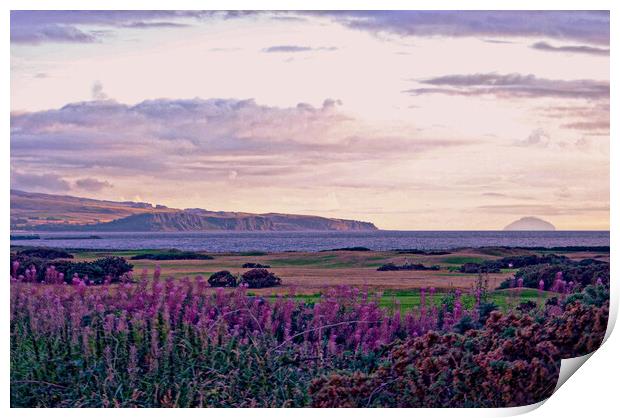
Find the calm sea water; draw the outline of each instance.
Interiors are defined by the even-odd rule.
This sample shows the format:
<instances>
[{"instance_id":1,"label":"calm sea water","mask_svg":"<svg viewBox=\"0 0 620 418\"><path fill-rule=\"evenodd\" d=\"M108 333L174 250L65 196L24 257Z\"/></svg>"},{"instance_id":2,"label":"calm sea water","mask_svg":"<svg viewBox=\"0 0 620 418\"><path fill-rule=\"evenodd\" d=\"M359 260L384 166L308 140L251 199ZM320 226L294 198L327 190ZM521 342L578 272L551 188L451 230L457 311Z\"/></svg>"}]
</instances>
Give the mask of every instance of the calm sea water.
<instances>
[{"instance_id":1,"label":"calm sea water","mask_svg":"<svg viewBox=\"0 0 620 418\"><path fill-rule=\"evenodd\" d=\"M373 231L369 232L220 232L174 233L37 233L42 239L34 240L11 240L11 245L29 245L68 248L109 249L153 249L174 248L182 250L201 250L213 252L244 252L252 250L270 252L293 251L315 251L345 247L362 246L375 250L408 249L447 249L463 247L506 246L531 247L535 246L548 247L571 246L607 246L611 243L609 231L555 231L551 232L491 231ZM88 238L94 234L102 239Z\"/></svg>"}]
</instances>

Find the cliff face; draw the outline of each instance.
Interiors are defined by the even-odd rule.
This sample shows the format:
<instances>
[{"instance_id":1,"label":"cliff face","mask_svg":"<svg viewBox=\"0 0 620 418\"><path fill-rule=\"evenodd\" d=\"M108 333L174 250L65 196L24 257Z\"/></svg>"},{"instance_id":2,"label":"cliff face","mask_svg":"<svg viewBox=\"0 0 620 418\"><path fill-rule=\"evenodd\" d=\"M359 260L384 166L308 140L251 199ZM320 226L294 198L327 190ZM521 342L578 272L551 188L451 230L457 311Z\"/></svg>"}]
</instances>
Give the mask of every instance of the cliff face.
<instances>
[{"instance_id":1,"label":"cliff face","mask_svg":"<svg viewBox=\"0 0 620 418\"><path fill-rule=\"evenodd\" d=\"M88 226L87 230L102 231L165 231L169 232L176 231L215 231L219 230L238 231L300 231L311 230L334 231L371 230L377 229L372 223L350 220L332 219L317 217L286 215L247 215L249 214L212 216L204 214L181 212L138 214L105 223Z\"/></svg>"},{"instance_id":2,"label":"cliff face","mask_svg":"<svg viewBox=\"0 0 620 418\"><path fill-rule=\"evenodd\" d=\"M168 208L164 206L138 202L117 202L17 191L11 190L11 228L23 230L58 231L138 231L149 232L164 231L168 232L183 231L216 231L220 230L237 231L367 231L378 229L371 223L353 220L336 219L314 216L272 213L262 214L210 211L198 208L184 210Z\"/></svg>"}]
</instances>

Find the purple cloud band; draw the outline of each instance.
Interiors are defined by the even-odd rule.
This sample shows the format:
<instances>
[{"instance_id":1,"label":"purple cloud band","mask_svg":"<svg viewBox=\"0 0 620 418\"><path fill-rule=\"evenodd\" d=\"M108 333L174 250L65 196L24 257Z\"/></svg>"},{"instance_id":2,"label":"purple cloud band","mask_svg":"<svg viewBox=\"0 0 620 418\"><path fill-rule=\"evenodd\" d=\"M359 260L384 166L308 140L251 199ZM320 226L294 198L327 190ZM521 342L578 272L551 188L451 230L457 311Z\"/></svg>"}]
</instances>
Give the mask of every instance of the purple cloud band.
<instances>
[{"instance_id":1,"label":"purple cloud band","mask_svg":"<svg viewBox=\"0 0 620 418\"><path fill-rule=\"evenodd\" d=\"M183 26L186 19L194 19L199 22L209 18L232 19L258 14L270 16L276 19L310 16L323 16L348 27L375 33L382 32L406 36L438 36L461 37L465 36L488 37L539 37L582 42L590 44L609 45L610 19L608 11L397 11L325 11L321 12L225 11L143 11L12 11L11 16L11 41L15 43L68 42L93 42L102 38L102 34L87 30L82 26L124 27L143 28Z\"/></svg>"}]
</instances>

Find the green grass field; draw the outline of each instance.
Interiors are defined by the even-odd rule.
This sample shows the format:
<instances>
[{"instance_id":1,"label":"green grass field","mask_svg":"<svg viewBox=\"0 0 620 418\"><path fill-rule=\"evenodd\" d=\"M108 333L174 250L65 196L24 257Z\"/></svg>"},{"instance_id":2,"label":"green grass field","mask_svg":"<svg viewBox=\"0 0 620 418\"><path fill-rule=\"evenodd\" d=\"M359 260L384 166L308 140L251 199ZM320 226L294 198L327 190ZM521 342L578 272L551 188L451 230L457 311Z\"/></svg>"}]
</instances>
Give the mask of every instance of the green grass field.
<instances>
[{"instance_id":1,"label":"green grass field","mask_svg":"<svg viewBox=\"0 0 620 418\"><path fill-rule=\"evenodd\" d=\"M513 289L507 290L498 290L489 292L487 301L494 303L505 310L526 301L543 302L556 294L546 291L541 294L536 290L532 289L524 289L517 291ZM399 304L401 311L405 311L419 307L421 303L420 290L399 290L397 291L386 291L380 292L381 295L379 303L381 307L394 309ZM427 291L426 298L426 303L435 306L440 307L444 298L449 293L436 293L431 297ZM321 298L321 294L318 293L310 295L298 295L294 297L299 300L303 300L307 303L312 303L316 302ZM462 298L463 306L468 309L472 308L475 303L475 299L473 295L463 294Z\"/></svg>"}]
</instances>

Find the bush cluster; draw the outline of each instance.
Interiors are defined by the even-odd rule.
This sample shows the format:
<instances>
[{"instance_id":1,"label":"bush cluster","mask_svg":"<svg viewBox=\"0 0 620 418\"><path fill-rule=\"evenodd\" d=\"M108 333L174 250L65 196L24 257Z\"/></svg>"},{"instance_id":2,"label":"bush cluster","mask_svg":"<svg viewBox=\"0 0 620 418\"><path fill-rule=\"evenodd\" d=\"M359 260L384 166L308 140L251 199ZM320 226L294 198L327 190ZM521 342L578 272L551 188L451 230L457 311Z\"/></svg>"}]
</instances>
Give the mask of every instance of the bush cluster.
<instances>
[{"instance_id":1,"label":"bush cluster","mask_svg":"<svg viewBox=\"0 0 620 418\"><path fill-rule=\"evenodd\" d=\"M34 267L35 275L34 280L38 282L50 281L48 275L50 269L62 274L64 282L71 283L74 275L77 274L81 280L86 276L94 284L102 284L107 280L111 282L116 282L120 280L122 276L132 271L133 265L128 263L123 257L107 257L89 262L85 261L79 262L73 262L65 260L53 260L17 254L11 256L11 268L17 265L17 270L10 273L16 279L21 276L28 276L28 271Z\"/></svg>"},{"instance_id":2,"label":"bush cluster","mask_svg":"<svg viewBox=\"0 0 620 418\"><path fill-rule=\"evenodd\" d=\"M281 284L281 279L271 272L263 268L258 268L247 271L241 277L240 283L245 285L250 288L262 288L278 286Z\"/></svg>"},{"instance_id":3,"label":"bush cluster","mask_svg":"<svg viewBox=\"0 0 620 418\"><path fill-rule=\"evenodd\" d=\"M610 267L609 263L592 259L586 259L577 262L568 260L561 263L551 264L541 264L524 267L515 273L515 279L523 281L523 287L534 288L538 288L541 280L544 282L544 289L551 289L556 278L557 274L561 272L563 280L567 282L573 282L575 286L583 288L591 284L595 284L599 278L604 285L609 286L610 272ZM500 288L507 288L511 287L512 278L500 283Z\"/></svg>"},{"instance_id":4,"label":"bush cluster","mask_svg":"<svg viewBox=\"0 0 620 418\"><path fill-rule=\"evenodd\" d=\"M536 255L510 256L495 260L489 260L478 263L465 263L460 267L459 271L463 273L499 273L501 269L512 268L520 268L528 266L544 264L560 264L569 262L568 258L564 256L560 256L553 254L540 256Z\"/></svg>"}]
</instances>

